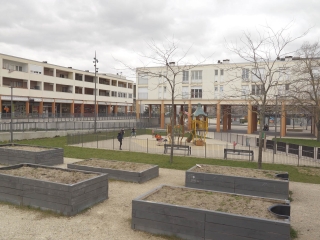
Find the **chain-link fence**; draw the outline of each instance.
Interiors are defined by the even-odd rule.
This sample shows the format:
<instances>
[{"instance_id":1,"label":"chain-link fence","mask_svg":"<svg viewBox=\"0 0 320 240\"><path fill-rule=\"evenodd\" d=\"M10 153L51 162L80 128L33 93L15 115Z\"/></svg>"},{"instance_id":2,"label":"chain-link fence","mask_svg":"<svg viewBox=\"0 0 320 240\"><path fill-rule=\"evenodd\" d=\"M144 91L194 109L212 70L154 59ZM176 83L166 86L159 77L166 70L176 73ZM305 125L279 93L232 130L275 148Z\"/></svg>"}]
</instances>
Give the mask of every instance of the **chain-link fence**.
<instances>
[{"instance_id":1,"label":"chain-link fence","mask_svg":"<svg viewBox=\"0 0 320 240\"><path fill-rule=\"evenodd\" d=\"M231 134L228 136L224 136L218 135L214 137L217 133L210 133L207 138L214 138L218 136L222 140L212 140L216 143L209 143L212 139L208 139L206 144L203 146L196 146L183 140L181 144L191 146L191 157L219 159L223 159L227 156L227 159L236 159L246 161L251 161L251 154L245 153L232 152L225 156L225 149L245 150L253 152L253 161L257 161L258 155L258 148L256 145L256 139L251 137L247 137L243 135ZM95 148L111 150L119 150L119 143L116 137L119 130L119 127L102 132L96 133L81 133L68 135L68 145L89 148ZM164 141L157 141L151 133L153 131L142 128L137 129L137 136L131 136L129 127L125 128L125 133L122 146L123 151L141 152L159 154L164 154ZM300 155L296 155L292 148L286 147L287 152L279 151L275 152L268 148L264 149L262 163L274 163L278 164L315 166L320 167L320 159L318 158L307 156L304 150L299 151ZM184 148L174 149L174 155L184 156L188 156L188 151ZM238 144L234 144L235 139L239 140ZM159 132L161 135L161 130L154 130L154 132ZM223 142L224 139L228 139L228 142ZM202 163L200 159L198 163Z\"/></svg>"}]
</instances>

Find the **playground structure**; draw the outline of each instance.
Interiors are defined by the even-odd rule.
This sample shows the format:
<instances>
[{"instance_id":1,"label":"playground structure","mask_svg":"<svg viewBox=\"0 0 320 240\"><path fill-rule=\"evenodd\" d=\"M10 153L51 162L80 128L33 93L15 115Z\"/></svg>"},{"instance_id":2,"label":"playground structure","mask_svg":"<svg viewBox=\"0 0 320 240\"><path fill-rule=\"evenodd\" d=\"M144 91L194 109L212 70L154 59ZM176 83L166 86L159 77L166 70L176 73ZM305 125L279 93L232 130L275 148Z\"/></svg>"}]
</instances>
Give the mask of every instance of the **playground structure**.
<instances>
[{"instance_id":1,"label":"playground structure","mask_svg":"<svg viewBox=\"0 0 320 240\"><path fill-rule=\"evenodd\" d=\"M191 131L192 137L191 141L194 142L192 143L198 146L202 146L205 145L206 140L206 136L208 132L208 117L206 113L204 112L200 103L199 102L196 110L192 115L193 118L191 124Z\"/></svg>"},{"instance_id":2,"label":"playground structure","mask_svg":"<svg viewBox=\"0 0 320 240\"><path fill-rule=\"evenodd\" d=\"M201 146L205 145L206 140L206 136L208 132L208 115L204 112L200 103L199 102L196 111L192 114L191 129L190 136L185 140L188 142L192 142L194 145ZM185 111L181 111L177 117L178 124L172 127L170 123L167 126L167 134L168 142L171 143L172 141L171 136L173 136L174 143L178 144L182 144L187 128L187 121L189 113ZM173 135L172 133L173 130Z\"/></svg>"},{"instance_id":3,"label":"playground structure","mask_svg":"<svg viewBox=\"0 0 320 240\"><path fill-rule=\"evenodd\" d=\"M186 132L187 127L186 123L188 118L188 112L185 111L181 111L177 117L176 121L177 119L178 124L173 126L173 129L170 123L167 126L167 132L168 142L171 143L172 141L171 136L173 135L173 139L174 143L178 144L182 144L183 139ZM172 130L173 132L173 134L172 135ZM171 117L170 118L171 120Z\"/></svg>"}]
</instances>

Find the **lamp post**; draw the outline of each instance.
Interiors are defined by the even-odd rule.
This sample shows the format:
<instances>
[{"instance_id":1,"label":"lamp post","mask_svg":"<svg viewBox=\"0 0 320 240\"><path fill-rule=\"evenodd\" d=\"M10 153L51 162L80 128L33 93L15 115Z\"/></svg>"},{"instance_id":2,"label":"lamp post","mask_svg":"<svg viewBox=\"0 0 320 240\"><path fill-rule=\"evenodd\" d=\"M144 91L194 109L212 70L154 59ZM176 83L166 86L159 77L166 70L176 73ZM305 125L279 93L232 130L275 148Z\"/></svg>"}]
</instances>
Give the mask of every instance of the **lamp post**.
<instances>
[{"instance_id":1,"label":"lamp post","mask_svg":"<svg viewBox=\"0 0 320 240\"><path fill-rule=\"evenodd\" d=\"M275 120L274 118L275 124L275 136L273 148L273 164L274 162L274 156L276 152L276 148L277 132L277 116L278 106L277 102L278 98L278 95L275 95L276 99L276 103L275 116Z\"/></svg>"},{"instance_id":2,"label":"lamp post","mask_svg":"<svg viewBox=\"0 0 320 240\"><path fill-rule=\"evenodd\" d=\"M97 116L96 103L96 89L97 91L96 85L97 81L96 76L97 71L98 73L97 62L98 64L98 59L96 57L96 50L95 52L94 61L93 61L95 69L95 84L94 99L94 133L96 133Z\"/></svg>"},{"instance_id":3,"label":"lamp post","mask_svg":"<svg viewBox=\"0 0 320 240\"><path fill-rule=\"evenodd\" d=\"M13 110L12 112L13 106L13 87L14 89L13 84L12 82L10 87L11 89L11 111L9 112L11 112L10 116L11 114L10 121L10 131L11 139L11 143L13 143Z\"/></svg>"}]
</instances>

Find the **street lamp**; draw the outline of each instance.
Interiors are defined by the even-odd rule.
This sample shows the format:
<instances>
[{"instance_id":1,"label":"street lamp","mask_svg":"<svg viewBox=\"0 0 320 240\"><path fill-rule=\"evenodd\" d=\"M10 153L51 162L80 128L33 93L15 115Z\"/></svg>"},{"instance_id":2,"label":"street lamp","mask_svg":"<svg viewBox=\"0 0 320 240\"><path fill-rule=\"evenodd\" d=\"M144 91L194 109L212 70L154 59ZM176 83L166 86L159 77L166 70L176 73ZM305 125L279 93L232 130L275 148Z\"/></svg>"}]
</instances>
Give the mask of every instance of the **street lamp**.
<instances>
[{"instance_id":1,"label":"street lamp","mask_svg":"<svg viewBox=\"0 0 320 240\"><path fill-rule=\"evenodd\" d=\"M13 87L14 89L13 84L12 82L10 86L11 90L11 112L10 116L11 114L10 127L11 143L13 143L13 117L12 119L13 115L13 110L12 112L13 106Z\"/></svg>"},{"instance_id":2,"label":"street lamp","mask_svg":"<svg viewBox=\"0 0 320 240\"><path fill-rule=\"evenodd\" d=\"M275 124L275 136L273 148L273 164L274 162L274 156L276 152L276 147L277 131L277 118L278 106L277 102L278 98L278 95L275 95L276 99L276 103L275 116L275 120L274 118Z\"/></svg>"},{"instance_id":3,"label":"street lamp","mask_svg":"<svg viewBox=\"0 0 320 240\"><path fill-rule=\"evenodd\" d=\"M96 103L96 89L97 91L96 85L97 81L96 76L97 71L98 73L97 62L98 64L98 59L96 57L96 50L95 52L94 61L93 61L95 69L95 84L94 99L94 133L96 133L97 116Z\"/></svg>"}]
</instances>

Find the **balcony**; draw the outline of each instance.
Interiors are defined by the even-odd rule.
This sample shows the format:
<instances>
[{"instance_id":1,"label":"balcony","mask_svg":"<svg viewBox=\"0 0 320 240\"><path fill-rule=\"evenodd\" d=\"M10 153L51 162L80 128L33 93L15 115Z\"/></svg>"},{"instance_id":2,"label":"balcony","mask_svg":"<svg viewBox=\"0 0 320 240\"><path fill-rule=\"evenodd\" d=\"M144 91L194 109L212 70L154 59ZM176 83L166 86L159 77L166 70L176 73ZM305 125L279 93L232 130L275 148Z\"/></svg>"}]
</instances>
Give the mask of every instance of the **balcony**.
<instances>
[{"instance_id":1,"label":"balcony","mask_svg":"<svg viewBox=\"0 0 320 240\"><path fill-rule=\"evenodd\" d=\"M44 67L44 75L47 76L52 76L53 78L54 74L54 70L55 69L51 68Z\"/></svg>"},{"instance_id":2,"label":"balcony","mask_svg":"<svg viewBox=\"0 0 320 240\"><path fill-rule=\"evenodd\" d=\"M30 89L38 90L42 90L41 87L41 82L37 81L32 81L31 79L30 84Z\"/></svg>"},{"instance_id":3,"label":"balcony","mask_svg":"<svg viewBox=\"0 0 320 240\"><path fill-rule=\"evenodd\" d=\"M42 90L47 91L54 91L54 83L50 83L44 82L44 89Z\"/></svg>"},{"instance_id":4,"label":"balcony","mask_svg":"<svg viewBox=\"0 0 320 240\"><path fill-rule=\"evenodd\" d=\"M64 71L60 70L56 70L56 77L59 78L73 79L73 73L71 72Z\"/></svg>"},{"instance_id":5,"label":"balcony","mask_svg":"<svg viewBox=\"0 0 320 240\"><path fill-rule=\"evenodd\" d=\"M73 86L68 85L56 84L56 92L59 92L72 93Z\"/></svg>"},{"instance_id":6,"label":"balcony","mask_svg":"<svg viewBox=\"0 0 320 240\"><path fill-rule=\"evenodd\" d=\"M99 78L99 84L110 85L110 80L109 79Z\"/></svg>"},{"instance_id":7,"label":"balcony","mask_svg":"<svg viewBox=\"0 0 320 240\"><path fill-rule=\"evenodd\" d=\"M81 87L76 86L75 89L75 94L82 94L83 92L83 88Z\"/></svg>"}]
</instances>

